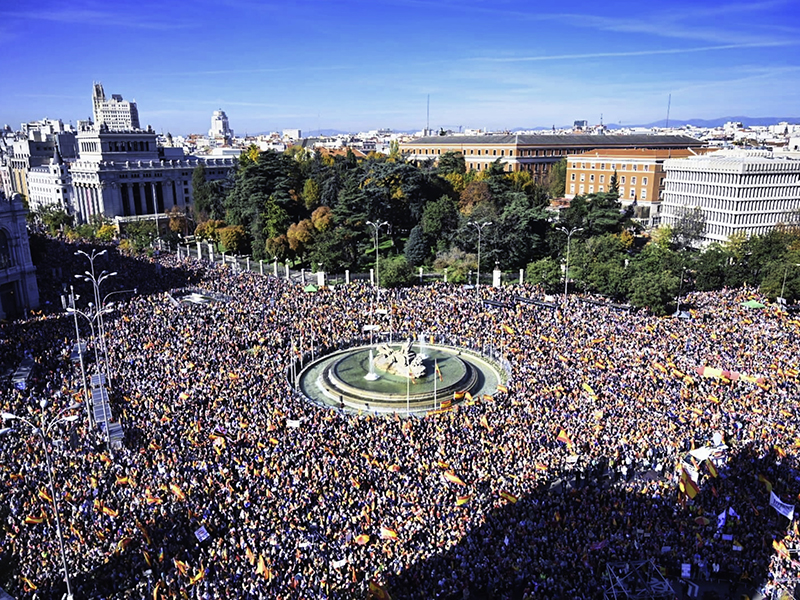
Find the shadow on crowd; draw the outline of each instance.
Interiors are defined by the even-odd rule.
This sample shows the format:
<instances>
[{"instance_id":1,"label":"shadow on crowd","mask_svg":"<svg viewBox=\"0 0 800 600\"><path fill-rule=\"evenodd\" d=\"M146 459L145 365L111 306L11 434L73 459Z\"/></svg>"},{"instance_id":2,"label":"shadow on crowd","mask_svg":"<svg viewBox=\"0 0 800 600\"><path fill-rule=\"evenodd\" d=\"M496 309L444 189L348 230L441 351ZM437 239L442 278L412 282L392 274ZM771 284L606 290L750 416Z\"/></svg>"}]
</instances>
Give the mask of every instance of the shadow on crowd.
<instances>
[{"instance_id":1,"label":"shadow on crowd","mask_svg":"<svg viewBox=\"0 0 800 600\"><path fill-rule=\"evenodd\" d=\"M496 600L531 598L603 598L622 571L638 561L649 561L672 584L675 594L643 596L648 578L621 577L624 583L606 597L618 598L647 597L672 599L687 590L686 574L705 588L704 598L749 598L766 583L782 584L781 589L794 590L795 581L778 581L771 564L791 523L770 506L770 488L785 498L796 498L799 488L797 466L773 452L759 457L747 445L741 453L729 456L727 464L714 479L700 464L699 493L691 500L654 470L656 461L620 471L623 460L606 458L586 464L578 460L573 469L538 485L529 495L505 500L503 506L490 512L483 525L466 533L456 546L411 566L387 581L393 600L423 598ZM421 530L416 545L436 544ZM450 511L467 511L471 508L454 504ZM477 486L483 493L489 494L488 482ZM663 471L672 475L674 465L664 465ZM608 564L614 565L615 576L609 576Z\"/></svg>"}]
</instances>

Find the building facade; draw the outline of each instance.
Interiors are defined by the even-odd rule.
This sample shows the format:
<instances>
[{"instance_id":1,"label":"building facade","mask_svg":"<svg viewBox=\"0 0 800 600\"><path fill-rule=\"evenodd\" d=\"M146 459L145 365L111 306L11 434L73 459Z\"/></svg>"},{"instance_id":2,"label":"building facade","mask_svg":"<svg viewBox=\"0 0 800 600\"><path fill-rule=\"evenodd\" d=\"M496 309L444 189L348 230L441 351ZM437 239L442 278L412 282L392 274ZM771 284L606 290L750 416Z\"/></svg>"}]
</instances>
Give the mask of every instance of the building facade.
<instances>
[{"instance_id":1,"label":"building facade","mask_svg":"<svg viewBox=\"0 0 800 600\"><path fill-rule=\"evenodd\" d=\"M635 149L611 149L597 150L568 156L565 191L565 197L571 199L578 195L608 192L612 177L616 174L620 201L624 207L635 203L635 218L651 225L657 219L665 175L663 164L668 158L683 158L696 155L699 150L681 148L664 150L639 148Z\"/></svg>"},{"instance_id":2,"label":"building facade","mask_svg":"<svg viewBox=\"0 0 800 600\"><path fill-rule=\"evenodd\" d=\"M60 209L66 212L70 212L70 175L68 165L63 161L58 148L54 148L54 154L48 164L31 168L27 173L28 185L28 203L30 212L38 212L49 207Z\"/></svg>"},{"instance_id":3,"label":"building facade","mask_svg":"<svg viewBox=\"0 0 800 600\"><path fill-rule=\"evenodd\" d=\"M36 277L36 269L32 264L26 222L26 211L20 194L14 194L10 198L0 194L0 319L8 319L22 316L25 310L39 308L39 298Z\"/></svg>"},{"instance_id":4,"label":"building facade","mask_svg":"<svg viewBox=\"0 0 800 600\"><path fill-rule=\"evenodd\" d=\"M681 149L702 147L703 143L691 137L672 135L570 135L548 134L520 135L509 135L437 136L424 137L399 144L401 151L409 160L419 163L438 160L439 155L449 152L460 152L464 157L468 170L485 170L499 158L506 171L529 171L537 182L545 182L553 165L568 156L596 149L622 148Z\"/></svg>"},{"instance_id":5,"label":"building facade","mask_svg":"<svg viewBox=\"0 0 800 600\"><path fill-rule=\"evenodd\" d=\"M192 172L201 161L206 165L206 180L224 179L237 163L233 158L198 158L194 157L172 158L157 146L155 133L143 131L95 131L84 131L78 134L79 159L70 166L71 186L70 203L79 222L87 222L97 215L108 219L162 214L176 207L184 212L193 206Z\"/></svg>"},{"instance_id":6,"label":"building facade","mask_svg":"<svg viewBox=\"0 0 800 600\"><path fill-rule=\"evenodd\" d=\"M230 144L234 137L234 133L231 128L230 130L228 118L225 112L222 109L214 111L211 121L211 127L209 131L209 138L213 139L220 140L225 144Z\"/></svg>"},{"instance_id":7,"label":"building facade","mask_svg":"<svg viewBox=\"0 0 800 600\"><path fill-rule=\"evenodd\" d=\"M682 159L669 159L664 162L665 177L661 214L662 225L674 226L686 212L699 207L705 218L705 230L702 243L725 242L734 234L763 235L779 224L797 221L797 214L800 209L800 160L786 157L776 157L768 150L721 150L713 154Z\"/></svg>"},{"instance_id":8,"label":"building facade","mask_svg":"<svg viewBox=\"0 0 800 600\"><path fill-rule=\"evenodd\" d=\"M101 83L95 83L93 87L93 116L95 128L105 127L111 131L128 131L141 129L139 121L138 109L135 101L124 101L121 95L116 94L112 95L111 99L107 99Z\"/></svg>"}]
</instances>

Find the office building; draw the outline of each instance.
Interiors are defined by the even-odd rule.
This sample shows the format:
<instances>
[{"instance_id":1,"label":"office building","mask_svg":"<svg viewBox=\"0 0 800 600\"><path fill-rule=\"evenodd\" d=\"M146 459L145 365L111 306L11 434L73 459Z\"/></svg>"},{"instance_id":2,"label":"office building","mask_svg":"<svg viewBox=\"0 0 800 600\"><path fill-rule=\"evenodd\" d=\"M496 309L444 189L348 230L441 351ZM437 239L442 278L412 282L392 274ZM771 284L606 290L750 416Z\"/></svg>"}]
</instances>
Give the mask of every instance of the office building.
<instances>
[{"instance_id":1,"label":"office building","mask_svg":"<svg viewBox=\"0 0 800 600\"><path fill-rule=\"evenodd\" d=\"M140 129L138 109L135 101L131 102L123 100L122 96L117 94L112 95L111 99L107 99L101 83L95 83L93 87L93 111L94 127L98 129L105 128L111 131L128 131Z\"/></svg>"},{"instance_id":2,"label":"office building","mask_svg":"<svg viewBox=\"0 0 800 600\"><path fill-rule=\"evenodd\" d=\"M788 157L776 157L768 150L721 150L713 154L680 159L669 159L664 162L665 177L660 220L663 225L674 226L686 212L699 207L705 218L705 231L701 243L726 242L733 234L763 235L780 223L796 222L800 205L800 160Z\"/></svg>"},{"instance_id":3,"label":"office building","mask_svg":"<svg viewBox=\"0 0 800 600\"><path fill-rule=\"evenodd\" d=\"M30 252L26 220L27 211L19 194L13 194L10 198L0 193L0 319L7 319L23 316L24 310L39 308L39 298L36 277L36 269L33 265Z\"/></svg>"}]
</instances>

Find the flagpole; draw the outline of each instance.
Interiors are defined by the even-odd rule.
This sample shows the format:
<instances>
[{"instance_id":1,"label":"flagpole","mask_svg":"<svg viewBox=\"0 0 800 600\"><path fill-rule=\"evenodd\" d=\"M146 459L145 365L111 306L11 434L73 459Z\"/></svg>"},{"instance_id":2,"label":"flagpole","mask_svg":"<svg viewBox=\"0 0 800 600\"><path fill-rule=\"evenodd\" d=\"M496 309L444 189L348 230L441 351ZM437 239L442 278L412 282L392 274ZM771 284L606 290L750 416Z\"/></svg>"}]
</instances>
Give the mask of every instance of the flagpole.
<instances>
[{"instance_id":1,"label":"flagpole","mask_svg":"<svg viewBox=\"0 0 800 600\"><path fill-rule=\"evenodd\" d=\"M438 361L435 361L434 384L434 408L436 411L437 407L437 389L438 367Z\"/></svg>"},{"instance_id":2,"label":"flagpole","mask_svg":"<svg viewBox=\"0 0 800 600\"><path fill-rule=\"evenodd\" d=\"M409 367L409 371L407 375L407 417L410 416L410 386L411 372Z\"/></svg>"}]
</instances>

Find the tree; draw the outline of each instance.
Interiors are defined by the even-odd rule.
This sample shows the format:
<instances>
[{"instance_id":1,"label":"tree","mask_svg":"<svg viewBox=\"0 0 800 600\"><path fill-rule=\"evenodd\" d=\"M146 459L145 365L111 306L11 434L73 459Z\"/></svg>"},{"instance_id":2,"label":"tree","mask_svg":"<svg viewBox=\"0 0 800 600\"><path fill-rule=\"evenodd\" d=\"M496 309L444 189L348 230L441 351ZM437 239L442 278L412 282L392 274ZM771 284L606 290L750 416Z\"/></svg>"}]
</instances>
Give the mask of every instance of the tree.
<instances>
[{"instance_id":1,"label":"tree","mask_svg":"<svg viewBox=\"0 0 800 600\"><path fill-rule=\"evenodd\" d=\"M617 171L615 170L610 180L608 193L615 195L619 198L619 184L618 180Z\"/></svg>"},{"instance_id":2,"label":"tree","mask_svg":"<svg viewBox=\"0 0 800 600\"><path fill-rule=\"evenodd\" d=\"M219 244L222 251L237 254L243 254L247 252L249 244L246 231L241 225L223 227L217 231L219 238Z\"/></svg>"},{"instance_id":3,"label":"tree","mask_svg":"<svg viewBox=\"0 0 800 600\"><path fill-rule=\"evenodd\" d=\"M430 252L430 246L426 239L426 236L421 226L417 224L411 231L405 246L405 258L409 265L414 266L419 266L425 263L429 256Z\"/></svg>"},{"instance_id":4,"label":"tree","mask_svg":"<svg viewBox=\"0 0 800 600\"><path fill-rule=\"evenodd\" d=\"M290 249L302 260L307 250L312 246L314 237L315 229L310 219L304 219L298 223L290 225L286 234Z\"/></svg>"},{"instance_id":5,"label":"tree","mask_svg":"<svg viewBox=\"0 0 800 600\"><path fill-rule=\"evenodd\" d=\"M54 234L60 230L64 226L72 226L74 218L61 208L52 204L39 210L39 217L44 225L47 227L51 234Z\"/></svg>"},{"instance_id":6,"label":"tree","mask_svg":"<svg viewBox=\"0 0 800 600\"><path fill-rule=\"evenodd\" d=\"M436 246L438 251L444 250L449 247L452 235L458 228L459 220L457 203L451 198L445 195L434 201L427 203L424 209L421 221L422 229L425 234L428 238L436 241Z\"/></svg>"},{"instance_id":7,"label":"tree","mask_svg":"<svg viewBox=\"0 0 800 600\"><path fill-rule=\"evenodd\" d=\"M560 198L564 196L566 187L567 163L565 158L552 165L548 179L548 190L551 197L556 198Z\"/></svg>"},{"instance_id":8,"label":"tree","mask_svg":"<svg viewBox=\"0 0 800 600\"><path fill-rule=\"evenodd\" d=\"M157 234L156 226L154 222L149 220L139 220L128 223L125 228L124 235L127 240L132 251L138 253L143 251L151 245Z\"/></svg>"},{"instance_id":9,"label":"tree","mask_svg":"<svg viewBox=\"0 0 800 600\"><path fill-rule=\"evenodd\" d=\"M672 228L673 238L673 242L679 249L694 246L702 237L705 230L705 225L706 219L704 211L700 207L696 207L691 209L686 208L682 209L681 214L677 221Z\"/></svg>"},{"instance_id":10,"label":"tree","mask_svg":"<svg viewBox=\"0 0 800 600\"><path fill-rule=\"evenodd\" d=\"M453 173L462 175L466 173L466 165L464 155L460 152L449 151L443 154L439 157L437 170L440 175L445 175Z\"/></svg>"},{"instance_id":11,"label":"tree","mask_svg":"<svg viewBox=\"0 0 800 600\"><path fill-rule=\"evenodd\" d=\"M312 178L307 178L304 184L302 197L307 210L312 210L318 206L321 196L321 190L319 185L316 180Z\"/></svg>"},{"instance_id":12,"label":"tree","mask_svg":"<svg viewBox=\"0 0 800 600\"><path fill-rule=\"evenodd\" d=\"M562 284L563 280L562 270L560 264L556 260L551 257L546 257L528 264L525 273L525 280L530 283L540 285L544 288L547 293L552 294L557 292Z\"/></svg>"},{"instance_id":13,"label":"tree","mask_svg":"<svg viewBox=\"0 0 800 600\"><path fill-rule=\"evenodd\" d=\"M411 265L409 265L404 256L393 256L395 257L380 258L379 265L381 275L380 280L381 285L389 288L402 287L412 284L414 280L414 273Z\"/></svg>"},{"instance_id":14,"label":"tree","mask_svg":"<svg viewBox=\"0 0 800 600\"><path fill-rule=\"evenodd\" d=\"M459 211L466 216L470 216L474 209L479 205L491 203L492 196L489 190L489 185L485 180L470 182L460 195L459 206Z\"/></svg>"},{"instance_id":15,"label":"tree","mask_svg":"<svg viewBox=\"0 0 800 600\"><path fill-rule=\"evenodd\" d=\"M96 237L99 241L109 242L115 238L117 232L115 226L109 223L105 223L97 230Z\"/></svg>"}]
</instances>

